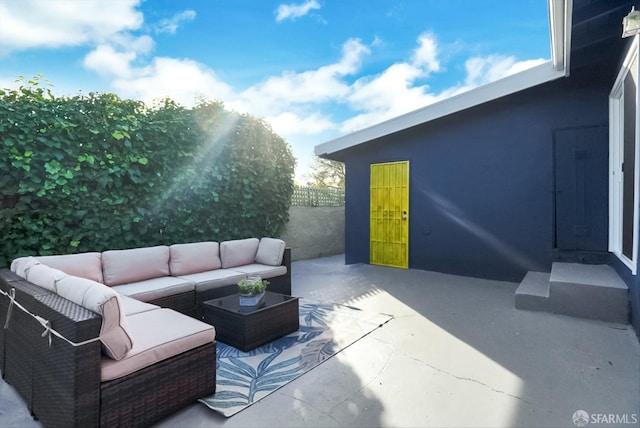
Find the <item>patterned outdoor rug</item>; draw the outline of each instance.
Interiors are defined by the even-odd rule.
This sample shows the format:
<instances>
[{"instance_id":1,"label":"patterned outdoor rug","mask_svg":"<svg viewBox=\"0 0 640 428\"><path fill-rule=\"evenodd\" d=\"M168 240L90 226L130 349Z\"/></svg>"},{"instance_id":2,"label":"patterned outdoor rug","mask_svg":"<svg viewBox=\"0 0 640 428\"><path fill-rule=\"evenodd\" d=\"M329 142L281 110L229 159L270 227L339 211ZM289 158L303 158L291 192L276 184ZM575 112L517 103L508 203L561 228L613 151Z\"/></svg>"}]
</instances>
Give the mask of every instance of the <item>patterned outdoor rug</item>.
<instances>
[{"instance_id":1,"label":"patterned outdoor rug","mask_svg":"<svg viewBox=\"0 0 640 428\"><path fill-rule=\"evenodd\" d=\"M246 353L218 341L217 348L217 388L215 394L199 401L228 418L261 399L320 364L369 333L389 321L392 317L384 314L368 313L352 307L330 303L320 303L299 299L300 327L298 331L283 337Z\"/></svg>"}]
</instances>

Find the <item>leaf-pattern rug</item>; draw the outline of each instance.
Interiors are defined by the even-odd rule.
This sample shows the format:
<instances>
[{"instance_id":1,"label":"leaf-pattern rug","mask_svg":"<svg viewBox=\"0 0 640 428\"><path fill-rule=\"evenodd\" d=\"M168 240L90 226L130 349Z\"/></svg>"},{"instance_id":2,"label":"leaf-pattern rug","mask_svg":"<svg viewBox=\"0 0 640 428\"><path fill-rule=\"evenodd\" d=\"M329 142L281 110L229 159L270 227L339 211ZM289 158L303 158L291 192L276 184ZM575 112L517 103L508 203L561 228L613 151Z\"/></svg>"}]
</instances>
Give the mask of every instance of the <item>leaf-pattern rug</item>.
<instances>
[{"instance_id":1,"label":"leaf-pattern rug","mask_svg":"<svg viewBox=\"0 0 640 428\"><path fill-rule=\"evenodd\" d=\"M331 303L322 303L299 299L300 327L298 331L248 352L244 352L220 342L217 343L217 385L215 394L199 400L210 408L227 417L231 416L263 398L331 357L388 321L393 317L385 314L371 313L348 306Z\"/></svg>"}]
</instances>

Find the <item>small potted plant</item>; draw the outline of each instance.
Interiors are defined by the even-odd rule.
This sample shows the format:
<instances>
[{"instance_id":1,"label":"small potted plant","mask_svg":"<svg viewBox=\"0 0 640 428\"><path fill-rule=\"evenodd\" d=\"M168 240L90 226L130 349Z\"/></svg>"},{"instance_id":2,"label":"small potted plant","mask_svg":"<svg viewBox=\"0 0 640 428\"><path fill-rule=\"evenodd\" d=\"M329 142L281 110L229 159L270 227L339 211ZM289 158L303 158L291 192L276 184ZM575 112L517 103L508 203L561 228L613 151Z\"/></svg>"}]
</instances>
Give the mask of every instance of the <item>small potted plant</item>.
<instances>
[{"instance_id":1,"label":"small potted plant","mask_svg":"<svg viewBox=\"0 0 640 428\"><path fill-rule=\"evenodd\" d=\"M267 280L263 280L259 275L249 275L245 278L241 279L238 283L240 303L240 306L256 306L262 303L264 298L266 288L269 283Z\"/></svg>"}]
</instances>

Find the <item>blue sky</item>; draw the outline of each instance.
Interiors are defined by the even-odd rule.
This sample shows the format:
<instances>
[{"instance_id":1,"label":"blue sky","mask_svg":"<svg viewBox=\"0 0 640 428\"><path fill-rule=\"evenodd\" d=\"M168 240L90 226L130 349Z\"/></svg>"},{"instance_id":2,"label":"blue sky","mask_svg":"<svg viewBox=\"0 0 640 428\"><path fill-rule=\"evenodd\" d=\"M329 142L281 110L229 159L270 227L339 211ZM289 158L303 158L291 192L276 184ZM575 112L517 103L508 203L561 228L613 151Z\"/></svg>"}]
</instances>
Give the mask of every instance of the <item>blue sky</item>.
<instances>
[{"instance_id":1,"label":"blue sky","mask_svg":"<svg viewBox=\"0 0 640 428\"><path fill-rule=\"evenodd\" d=\"M0 0L0 88L14 88L17 75L29 78L41 72L52 84L57 95L74 95L80 92L107 91L149 103L167 96L188 107L199 97L222 101L229 108L264 119L290 144L298 161L297 178L300 183L313 159L313 146L337 137L361 129L549 60L550 54L547 0L364 0L293 0L289 1L251 0Z\"/></svg>"}]
</instances>

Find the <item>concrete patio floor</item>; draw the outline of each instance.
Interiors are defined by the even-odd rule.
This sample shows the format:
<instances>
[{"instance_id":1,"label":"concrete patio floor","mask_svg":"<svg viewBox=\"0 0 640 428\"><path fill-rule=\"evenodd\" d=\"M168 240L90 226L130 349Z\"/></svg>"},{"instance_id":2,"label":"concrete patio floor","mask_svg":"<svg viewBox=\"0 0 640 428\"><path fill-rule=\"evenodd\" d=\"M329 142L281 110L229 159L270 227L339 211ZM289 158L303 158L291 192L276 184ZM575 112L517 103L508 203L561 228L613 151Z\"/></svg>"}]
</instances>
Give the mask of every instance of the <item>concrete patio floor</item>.
<instances>
[{"instance_id":1,"label":"concrete patio floor","mask_svg":"<svg viewBox=\"0 0 640 428\"><path fill-rule=\"evenodd\" d=\"M292 266L293 294L304 298L348 304L365 310L392 314L393 319L324 363L227 420L198 402L160 422L157 427L478 427L574 427L573 416L577 410L589 413L589 426L640 426L640 346L631 326L579 319L539 312L514 310L515 283L469 278L416 270L402 270L366 265L344 265L344 255L325 258L294 262ZM0 427L40 426L29 415L20 399L9 385L0 381Z\"/></svg>"}]
</instances>

